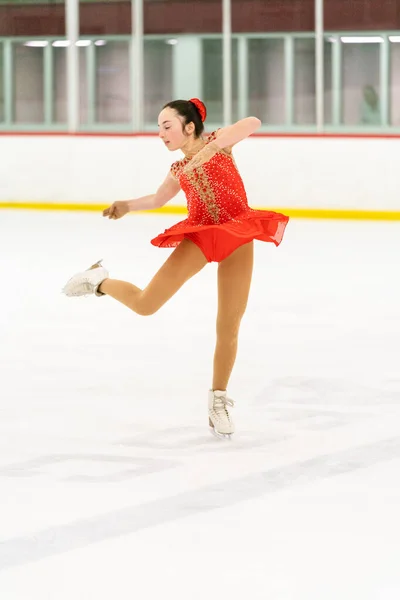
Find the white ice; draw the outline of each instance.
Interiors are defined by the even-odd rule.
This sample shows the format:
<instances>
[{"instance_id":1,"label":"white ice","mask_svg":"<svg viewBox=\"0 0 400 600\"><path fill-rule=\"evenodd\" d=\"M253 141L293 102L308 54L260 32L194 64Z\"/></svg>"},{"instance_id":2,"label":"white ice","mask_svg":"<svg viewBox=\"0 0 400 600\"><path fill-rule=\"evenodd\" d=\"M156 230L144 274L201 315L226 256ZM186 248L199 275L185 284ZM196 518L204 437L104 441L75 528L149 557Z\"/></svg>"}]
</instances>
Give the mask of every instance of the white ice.
<instances>
[{"instance_id":1,"label":"white ice","mask_svg":"<svg viewBox=\"0 0 400 600\"><path fill-rule=\"evenodd\" d=\"M398 600L400 596L400 450L399 293L400 223L291 220L280 248L256 242L254 279L248 309L242 325L239 354L228 392L236 403L234 415L238 432L230 443L214 439L207 430L206 400L211 380L216 308L216 265L209 265L191 281L154 317L139 317L110 298L69 299L61 295L61 287L71 275L102 257L112 276L144 286L171 251L151 247L149 240L177 220L176 216L135 215L113 223L95 213L1 211L0 216L0 600L151 600L155 599L194 600L229 598L265 600Z\"/></svg>"}]
</instances>

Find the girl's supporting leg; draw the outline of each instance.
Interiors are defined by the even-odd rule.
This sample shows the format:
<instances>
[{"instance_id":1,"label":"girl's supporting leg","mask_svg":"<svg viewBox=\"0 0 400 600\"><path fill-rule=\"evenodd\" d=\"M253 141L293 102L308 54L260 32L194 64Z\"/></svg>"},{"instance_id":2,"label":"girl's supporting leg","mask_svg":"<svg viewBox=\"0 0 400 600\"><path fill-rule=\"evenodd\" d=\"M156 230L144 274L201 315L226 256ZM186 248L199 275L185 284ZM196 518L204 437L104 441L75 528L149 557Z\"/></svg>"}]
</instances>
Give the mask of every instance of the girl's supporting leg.
<instances>
[{"instance_id":1,"label":"girl's supporting leg","mask_svg":"<svg viewBox=\"0 0 400 600\"><path fill-rule=\"evenodd\" d=\"M242 318L246 309L252 277L253 265L253 241L240 247L219 264L218 269L218 313L216 326L217 338L214 357L213 390L226 390L235 361L237 352L239 330Z\"/></svg>"}]
</instances>

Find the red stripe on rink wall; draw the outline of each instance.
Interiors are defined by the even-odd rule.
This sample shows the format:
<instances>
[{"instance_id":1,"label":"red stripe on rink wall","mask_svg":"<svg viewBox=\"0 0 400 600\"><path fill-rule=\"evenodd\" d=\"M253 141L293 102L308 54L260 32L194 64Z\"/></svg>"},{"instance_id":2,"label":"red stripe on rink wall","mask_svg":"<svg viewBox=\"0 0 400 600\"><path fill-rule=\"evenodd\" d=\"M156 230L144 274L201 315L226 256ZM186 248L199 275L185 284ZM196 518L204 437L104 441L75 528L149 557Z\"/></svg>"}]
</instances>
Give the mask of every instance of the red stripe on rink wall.
<instances>
[{"instance_id":1,"label":"red stripe on rink wall","mask_svg":"<svg viewBox=\"0 0 400 600\"><path fill-rule=\"evenodd\" d=\"M280 133L270 132L254 133L251 137L272 138L304 138L327 139L332 139L336 138L343 139L400 139L400 133L334 133L307 133L285 132ZM63 131L59 132L55 131L14 131L0 131L0 137L11 136L15 137L19 136L40 137L114 137L158 137L158 133L140 132L81 132L71 133Z\"/></svg>"}]
</instances>

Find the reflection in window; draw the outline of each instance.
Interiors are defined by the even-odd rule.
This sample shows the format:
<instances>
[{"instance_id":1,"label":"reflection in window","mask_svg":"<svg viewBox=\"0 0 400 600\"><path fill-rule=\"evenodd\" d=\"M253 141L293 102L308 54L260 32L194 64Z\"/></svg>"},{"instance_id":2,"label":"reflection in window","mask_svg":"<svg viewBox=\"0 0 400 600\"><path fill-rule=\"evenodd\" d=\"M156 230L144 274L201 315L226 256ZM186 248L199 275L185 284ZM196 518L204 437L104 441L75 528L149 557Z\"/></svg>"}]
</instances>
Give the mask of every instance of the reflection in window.
<instances>
[{"instance_id":1,"label":"reflection in window","mask_svg":"<svg viewBox=\"0 0 400 600\"><path fill-rule=\"evenodd\" d=\"M380 43L367 44L349 43L343 43L343 96L342 100L343 112L343 123L347 125L357 125L367 127L381 125L381 109L379 95L380 71Z\"/></svg>"}]
</instances>

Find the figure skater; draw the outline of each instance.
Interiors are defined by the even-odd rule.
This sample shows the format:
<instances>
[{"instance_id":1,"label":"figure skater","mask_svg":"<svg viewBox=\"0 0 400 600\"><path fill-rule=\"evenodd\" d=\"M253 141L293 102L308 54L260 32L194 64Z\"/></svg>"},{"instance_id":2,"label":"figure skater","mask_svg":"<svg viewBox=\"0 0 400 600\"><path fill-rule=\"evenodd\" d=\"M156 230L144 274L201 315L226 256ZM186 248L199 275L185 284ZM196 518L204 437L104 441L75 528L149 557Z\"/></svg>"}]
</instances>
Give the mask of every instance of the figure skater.
<instances>
[{"instance_id":1,"label":"figure skater","mask_svg":"<svg viewBox=\"0 0 400 600\"><path fill-rule=\"evenodd\" d=\"M203 137L206 107L198 98L188 100L175 100L165 105L158 117L159 137L170 151L182 150L184 158L173 163L168 175L155 194L132 200L115 202L103 212L104 217L117 220L129 212L154 209L164 205L183 190L187 198L188 217L151 240L152 245L164 248L175 248L166 261L143 290L128 282L111 279L100 261L85 271L77 274L68 281L63 290L67 296L81 296L90 294L110 296L140 315L152 315L162 307L183 285L209 262L218 262L218 306L212 386L208 393L208 413L210 430L218 437L230 437L234 432L234 425L229 409L235 404L227 395L227 387L236 358L240 325L247 305L253 269L253 240L258 240L280 244L289 218L281 213L251 209L248 204L245 188L232 154L232 147L255 132L262 125L258 118L248 117Z\"/></svg>"}]
</instances>

